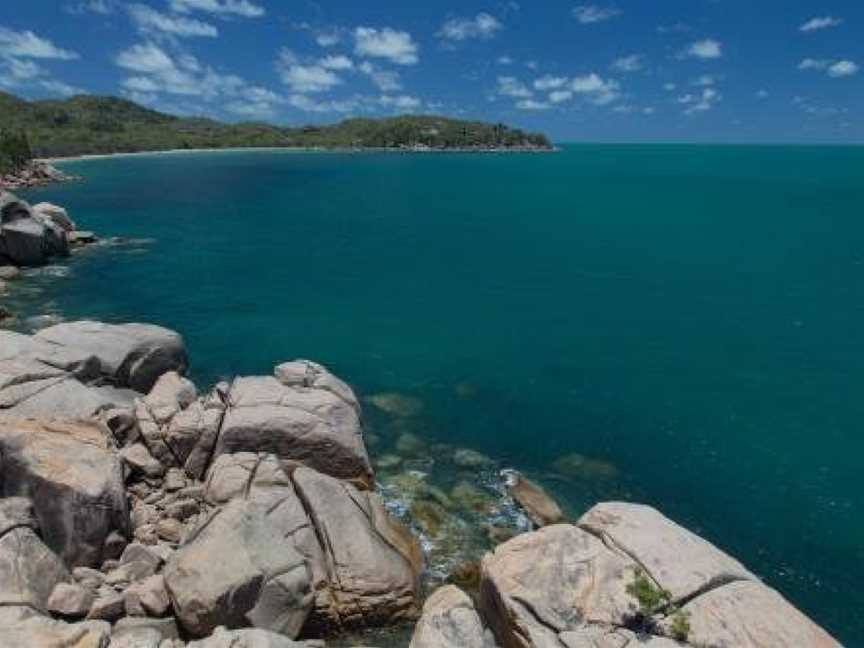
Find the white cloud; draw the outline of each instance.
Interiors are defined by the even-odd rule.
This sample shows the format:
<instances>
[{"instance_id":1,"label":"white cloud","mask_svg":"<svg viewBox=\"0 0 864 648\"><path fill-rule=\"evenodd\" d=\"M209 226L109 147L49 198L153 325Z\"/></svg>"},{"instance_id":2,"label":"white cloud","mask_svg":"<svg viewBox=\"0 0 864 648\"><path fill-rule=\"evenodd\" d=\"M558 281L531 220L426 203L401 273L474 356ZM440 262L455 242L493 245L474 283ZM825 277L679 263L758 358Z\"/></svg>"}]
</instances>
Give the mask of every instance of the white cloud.
<instances>
[{"instance_id":1,"label":"white cloud","mask_svg":"<svg viewBox=\"0 0 864 648\"><path fill-rule=\"evenodd\" d=\"M704 74L691 81L691 85L702 87L707 87L712 86L716 84L718 80L716 76L712 75Z\"/></svg>"},{"instance_id":2,"label":"white cloud","mask_svg":"<svg viewBox=\"0 0 864 648\"><path fill-rule=\"evenodd\" d=\"M515 77L509 76L499 76L498 83L497 93L502 96L518 98L527 98L532 96L533 92L523 83Z\"/></svg>"},{"instance_id":3,"label":"white cloud","mask_svg":"<svg viewBox=\"0 0 864 648\"><path fill-rule=\"evenodd\" d=\"M115 62L119 67L136 72L148 74L161 74L176 69L173 60L159 47L151 43L133 45L116 56Z\"/></svg>"},{"instance_id":4,"label":"white cloud","mask_svg":"<svg viewBox=\"0 0 864 648\"><path fill-rule=\"evenodd\" d=\"M581 5L573 8L573 15L579 23L584 25L600 23L614 18L619 16L622 12L618 9L614 7L601 7L597 5Z\"/></svg>"},{"instance_id":5,"label":"white cloud","mask_svg":"<svg viewBox=\"0 0 864 648\"><path fill-rule=\"evenodd\" d=\"M620 97L620 84L616 81L611 79L605 80L594 72L587 75L576 77L572 80L569 87L575 94L584 96L590 102L596 105L606 105L615 101Z\"/></svg>"},{"instance_id":6,"label":"white cloud","mask_svg":"<svg viewBox=\"0 0 864 648\"><path fill-rule=\"evenodd\" d=\"M333 56L328 56L319 60L319 65L329 70L338 71L344 71L353 69L354 65L352 60L346 56L342 55L337 55Z\"/></svg>"},{"instance_id":7,"label":"white cloud","mask_svg":"<svg viewBox=\"0 0 864 648\"><path fill-rule=\"evenodd\" d=\"M367 27L357 27L354 33L355 43L355 53L359 56L369 58L384 58L401 65L412 65L417 63L419 59L418 54L419 46L414 42L412 37L409 33L388 28L379 29Z\"/></svg>"},{"instance_id":8,"label":"white cloud","mask_svg":"<svg viewBox=\"0 0 864 648\"><path fill-rule=\"evenodd\" d=\"M194 11L200 11L222 16L234 15L251 18L264 16L266 12L263 7L248 0L170 0L171 8L177 13L190 13Z\"/></svg>"},{"instance_id":9,"label":"white cloud","mask_svg":"<svg viewBox=\"0 0 864 648\"><path fill-rule=\"evenodd\" d=\"M800 70L825 70L831 64L830 60L806 58L799 63L798 68Z\"/></svg>"},{"instance_id":10,"label":"white cloud","mask_svg":"<svg viewBox=\"0 0 864 648\"><path fill-rule=\"evenodd\" d=\"M855 62L848 60L842 60L836 62L829 66L827 72L830 77L838 78L856 75L859 70L859 66Z\"/></svg>"},{"instance_id":11,"label":"white cloud","mask_svg":"<svg viewBox=\"0 0 864 648\"><path fill-rule=\"evenodd\" d=\"M74 60L79 58L78 54L72 51L61 48L53 44L50 40L40 37L28 30L19 32L0 26L0 54L7 57L41 59Z\"/></svg>"},{"instance_id":12,"label":"white cloud","mask_svg":"<svg viewBox=\"0 0 864 648\"><path fill-rule=\"evenodd\" d=\"M630 73L642 70L644 66L644 60L642 56L637 54L622 57L615 60L610 66L612 70L622 73Z\"/></svg>"},{"instance_id":13,"label":"white cloud","mask_svg":"<svg viewBox=\"0 0 864 648\"><path fill-rule=\"evenodd\" d=\"M533 111L540 111L547 110L552 107L548 103L537 101L533 99L524 99L516 103L516 108L520 110Z\"/></svg>"},{"instance_id":14,"label":"white cloud","mask_svg":"<svg viewBox=\"0 0 864 648\"><path fill-rule=\"evenodd\" d=\"M534 87L540 91L546 91L558 89L565 85L569 80L565 77L554 77L549 74L534 81Z\"/></svg>"},{"instance_id":15,"label":"white cloud","mask_svg":"<svg viewBox=\"0 0 864 648\"><path fill-rule=\"evenodd\" d=\"M365 75L383 92L393 92L401 90L402 86L399 73L395 71L385 70L379 68L368 61L364 61L358 68L361 73Z\"/></svg>"},{"instance_id":16,"label":"white cloud","mask_svg":"<svg viewBox=\"0 0 864 648\"><path fill-rule=\"evenodd\" d=\"M109 15L114 13L117 4L116 0L89 0L65 6L65 12L73 14L77 14L92 13L102 15Z\"/></svg>"},{"instance_id":17,"label":"white cloud","mask_svg":"<svg viewBox=\"0 0 864 648\"><path fill-rule=\"evenodd\" d=\"M336 31L319 32L315 37L316 43L321 47L328 48L333 47L341 42L341 35Z\"/></svg>"},{"instance_id":18,"label":"white cloud","mask_svg":"<svg viewBox=\"0 0 864 648\"><path fill-rule=\"evenodd\" d=\"M802 24L799 29L802 32L807 33L822 30L839 26L843 23L843 19L830 16L826 16L824 17L815 17Z\"/></svg>"},{"instance_id":19,"label":"white cloud","mask_svg":"<svg viewBox=\"0 0 864 648\"><path fill-rule=\"evenodd\" d=\"M445 22L438 34L439 38L447 40L460 42L472 39L488 40L494 38L497 32L504 27L497 18L487 13L479 13L474 18L462 17L453 18Z\"/></svg>"},{"instance_id":20,"label":"white cloud","mask_svg":"<svg viewBox=\"0 0 864 648\"><path fill-rule=\"evenodd\" d=\"M422 101L414 97L405 95L394 97L384 95L379 98L379 103L385 107L389 107L404 111L415 111L421 107Z\"/></svg>"},{"instance_id":21,"label":"white cloud","mask_svg":"<svg viewBox=\"0 0 864 648\"><path fill-rule=\"evenodd\" d=\"M712 88L704 88L701 93L684 95L678 98L678 103L685 106L684 114L691 115L701 112L706 112L712 110L722 97L716 89Z\"/></svg>"},{"instance_id":22,"label":"white cloud","mask_svg":"<svg viewBox=\"0 0 864 648\"><path fill-rule=\"evenodd\" d=\"M570 100L573 96L573 92L569 90L557 90L550 93L548 97L549 102L556 104L565 102Z\"/></svg>"},{"instance_id":23,"label":"white cloud","mask_svg":"<svg viewBox=\"0 0 864 648\"><path fill-rule=\"evenodd\" d=\"M146 5L140 4L132 4L127 7L129 14L139 33L153 35L166 35L180 37L207 37L214 38L219 35L218 29L213 25L194 19L180 16L165 14L159 12Z\"/></svg>"},{"instance_id":24,"label":"white cloud","mask_svg":"<svg viewBox=\"0 0 864 648\"><path fill-rule=\"evenodd\" d=\"M39 86L50 94L64 97L68 97L85 93L83 89L76 87L55 79L43 79L39 81Z\"/></svg>"},{"instance_id":25,"label":"white cloud","mask_svg":"<svg viewBox=\"0 0 864 648\"><path fill-rule=\"evenodd\" d=\"M723 56L722 47L722 43L711 38L699 41L693 43L682 53L681 57L697 58L703 60L719 59Z\"/></svg>"},{"instance_id":26,"label":"white cloud","mask_svg":"<svg viewBox=\"0 0 864 648\"><path fill-rule=\"evenodd\" d=\"M513 59L509 56L504 55L506 56L500 56L496 61L497 64L502 66L511 65L514 63Z\"/></svg>"},{"instance_id":27,"label":"white cloud","mask_svg":"<svg viewBox=\"0 0 864 648\"><path fill-rule=\"evenodd\" d=\"M300 62L296 56L289 50L283 48L276 63L276 68L282 82L291 88L294 93L307 94L327 92L342 82L341 78L330 69L319 63L306 65Z\"/></svg>"}]
</instances>

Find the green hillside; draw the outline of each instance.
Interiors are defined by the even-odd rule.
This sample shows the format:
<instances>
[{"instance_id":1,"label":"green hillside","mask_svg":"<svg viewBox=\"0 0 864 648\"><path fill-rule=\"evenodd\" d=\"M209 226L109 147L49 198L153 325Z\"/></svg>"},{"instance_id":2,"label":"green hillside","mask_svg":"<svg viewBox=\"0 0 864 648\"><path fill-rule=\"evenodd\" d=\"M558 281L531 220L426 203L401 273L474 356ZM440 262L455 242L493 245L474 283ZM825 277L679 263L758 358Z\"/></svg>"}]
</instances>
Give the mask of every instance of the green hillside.
<instances>
[{"instance_id":1,"label":"green hillside","mask_svg":"<svg viewBox=\"0 0 864 648\"><path fill-rule=\"evenodd\" d=\"M192 148L268 147L389 148L424 146L435 148L464 148L517 147L547 148L551 145L545 135L526 133L503 125L457 120L433 116L406 116L382 119L350 119L335 125L283 128L262 123L227 124L204 118L182 118L154 111L120 98L81 95L66 100L26 101L5 93L0 93L0 127L7 132L26 132L35 157L47 157Z\"/></svg>"}]
</instances>

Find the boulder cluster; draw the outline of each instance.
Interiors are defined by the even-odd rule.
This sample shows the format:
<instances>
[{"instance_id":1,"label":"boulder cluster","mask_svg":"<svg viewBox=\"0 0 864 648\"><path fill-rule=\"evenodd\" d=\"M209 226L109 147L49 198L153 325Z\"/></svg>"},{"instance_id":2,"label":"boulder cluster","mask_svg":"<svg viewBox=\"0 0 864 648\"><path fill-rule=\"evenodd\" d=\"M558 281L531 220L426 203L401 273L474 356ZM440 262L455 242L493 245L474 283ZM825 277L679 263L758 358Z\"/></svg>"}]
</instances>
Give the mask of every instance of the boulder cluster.
<instances>
[{"instance_id":1,"label":"boulder cluster","mask_svg":"<svg viewBox=\"0 0 864 648\"><path fill-rule=\"evenodd\" d=\"M42 161L33 161L16 171L0 176L0 190L4 187L11 190L39 187L60 182L66 182L74 179L50 164Z\"/></svg>"},{"instance_id":2,"label":"boulder cluster","mask_svg":"<svg viewBox=\"0 0 864 648\"><path fill-rule=\"evenodd\" d=\"M40 203L31 207L27 202L20 200L11 193L0 191L0 266L36 266L46 263L50 258L68 256L72 247L89 244L95 241L95 236L90 232L80 231L65 209L49 203Z\"/></svg>"}]
</instances>

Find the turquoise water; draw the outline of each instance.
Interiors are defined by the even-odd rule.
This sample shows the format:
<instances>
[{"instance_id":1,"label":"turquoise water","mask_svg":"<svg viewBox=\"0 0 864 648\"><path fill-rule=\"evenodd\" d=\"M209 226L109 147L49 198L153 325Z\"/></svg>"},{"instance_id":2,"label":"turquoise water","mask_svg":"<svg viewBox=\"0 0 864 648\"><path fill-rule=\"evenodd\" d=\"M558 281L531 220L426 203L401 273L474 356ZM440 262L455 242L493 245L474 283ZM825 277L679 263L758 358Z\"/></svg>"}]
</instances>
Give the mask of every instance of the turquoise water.
<instances>
[{"instance_id":1,"label":"turquoise water","mask_svg":"<svg viewBox=\"0 0 864 648\"><path fill-rule=\"evenodd\" d=\"M154 241L88 252L71 261L68 277L52 280L38 299L68 317L154 321L183 332L191 349L194 378L202 384L236 373L266 373L278 361L296 357L316 358L355 384L363 395L393 390L422 398L428 438L475 447L540 477L578 513L598 499L623 498L648 502L732 552L851 647L864 632L864 488L864 148L641 146L573 146L556 155L434 155L229 153L89 161L66 165L86 181L31 193L28 198L64 203L82 226L106 234ZM558 457L575 452L615 465L598 475L566 480L551 467Z\"/></svg>"}]
</instances>

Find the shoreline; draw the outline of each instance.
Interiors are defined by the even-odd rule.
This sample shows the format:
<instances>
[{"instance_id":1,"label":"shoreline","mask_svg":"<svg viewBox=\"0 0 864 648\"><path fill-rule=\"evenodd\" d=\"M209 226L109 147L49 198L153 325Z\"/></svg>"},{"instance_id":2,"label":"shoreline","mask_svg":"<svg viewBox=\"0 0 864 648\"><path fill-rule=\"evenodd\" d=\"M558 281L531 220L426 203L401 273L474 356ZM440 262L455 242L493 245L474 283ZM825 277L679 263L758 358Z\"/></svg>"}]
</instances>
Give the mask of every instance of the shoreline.
<instances>
[{"instance_id":1,"label":"shoreline","mask_svg":"<svg viewBox=\"0 0 864 648\"><path fill-rule=\"evenodd\" d=\"M220 148L205 148L173 149L131 152L85 154L63 157L44 157L34 158L34 162L50 164L119 158L128 158L158 156L168 156L189 154L234 153L291 153L295 154L310 153L358 153L430 154L465 153L488 154L504 154L553 153L560 152L560 148L554 147L549 149L525 147L493 148L452 148L440 149L416 147L408 148L380 147L382 148L326 147L224 147Z\"/></svg>"}]
</instances>

